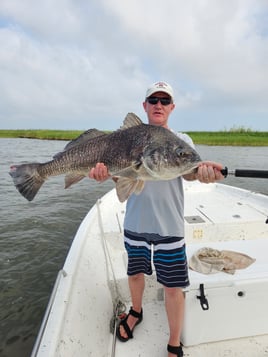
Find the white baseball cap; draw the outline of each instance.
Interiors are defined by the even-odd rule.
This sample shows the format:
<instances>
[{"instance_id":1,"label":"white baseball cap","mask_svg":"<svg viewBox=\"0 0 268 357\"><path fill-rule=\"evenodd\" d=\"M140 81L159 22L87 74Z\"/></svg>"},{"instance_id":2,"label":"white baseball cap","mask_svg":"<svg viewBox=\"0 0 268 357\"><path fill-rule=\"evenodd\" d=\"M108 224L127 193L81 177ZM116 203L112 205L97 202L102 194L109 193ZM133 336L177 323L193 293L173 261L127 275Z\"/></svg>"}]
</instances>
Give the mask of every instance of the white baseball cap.
<instances>
[{"instance_id":1,"label":"white baseball cap","mask_svg":"<svg viewBox=\"0 0 268 357\"><path fill-rule=\"evenodd\" d=\"M163 92L167 94L171 97L172 101L174 100L174 96L172 87L167 83L165 82L160 81L160 82L153 83L147 90L146 93L145 100L153 94L157 92Z\"/></svg>"}]
</instances>

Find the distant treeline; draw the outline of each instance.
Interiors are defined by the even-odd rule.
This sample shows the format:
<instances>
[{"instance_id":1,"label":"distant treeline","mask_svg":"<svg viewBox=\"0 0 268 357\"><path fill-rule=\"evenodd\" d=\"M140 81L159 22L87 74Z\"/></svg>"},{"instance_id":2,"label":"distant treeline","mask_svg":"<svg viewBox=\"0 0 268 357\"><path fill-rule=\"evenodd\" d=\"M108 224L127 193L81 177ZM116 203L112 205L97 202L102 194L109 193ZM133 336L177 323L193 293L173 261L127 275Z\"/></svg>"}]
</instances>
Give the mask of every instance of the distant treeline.
<instances>
[{"instance_id":1,"label":"distant treeline","mask_svg":"<svg viewBox=\"0 0 268 357\"><path fill-rule=\"evenodd\" d=\"M193 140L195 144L210 145L235 146L268 146L268 132L251 131L250 129L238 128L233 129L215 132L196 132L198 131L187 132ZM80 135L83 132L78 130L73 131L69 130L0 130L0 138L28 138L32 139L55 140L64 140L68 141L73 139Z\"/></svg>"}]
</instances>

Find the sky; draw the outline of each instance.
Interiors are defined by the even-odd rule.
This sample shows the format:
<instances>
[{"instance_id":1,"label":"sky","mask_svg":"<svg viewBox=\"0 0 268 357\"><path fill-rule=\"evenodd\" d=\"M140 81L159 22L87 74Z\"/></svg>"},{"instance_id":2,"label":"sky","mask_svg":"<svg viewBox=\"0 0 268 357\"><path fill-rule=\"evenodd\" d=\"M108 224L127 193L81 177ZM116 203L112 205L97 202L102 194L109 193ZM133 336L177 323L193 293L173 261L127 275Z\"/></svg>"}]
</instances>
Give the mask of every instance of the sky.
<instances>
[{"instance_id":1,"label":"sky","mask_svg":"<svg viewBox=\"0 0 268 357\"><path fill-rule=\"evenodd\" d=\"M176 131L211 131L241 128L268 132L268 0L262 0L114 0L0 0L0 129L46 129L85 130L91 128L114 130L119 128L128 112L134 112L146 123L146 116L142 106L146 90L150 84L159 81L167 81L174 89L176 107L170 118L169 125Z\"/></svg>"}]
</instances>

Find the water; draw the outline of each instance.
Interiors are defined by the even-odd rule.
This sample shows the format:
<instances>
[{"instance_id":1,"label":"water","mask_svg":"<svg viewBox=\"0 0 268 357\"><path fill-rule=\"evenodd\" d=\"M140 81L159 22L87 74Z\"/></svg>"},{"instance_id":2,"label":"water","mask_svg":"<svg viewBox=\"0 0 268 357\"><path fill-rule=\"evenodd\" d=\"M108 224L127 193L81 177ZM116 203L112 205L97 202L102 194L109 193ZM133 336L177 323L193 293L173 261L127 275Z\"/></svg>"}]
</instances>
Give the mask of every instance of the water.
<instances>
[{"instance_id":1,"label":"water","mask_svg":"<svg viewBox=\"0 0 268 357\"><path fill-rule=\"evenodd\" d=\"M226 166L230 169L251 169L268 170L268 146L264 147L232 147L228 146L224 147L220 146L205 146L197 146L197 150L203 160L209 160L219 162ZM255 192L259 192L268 195L268 179L245 178L241 178L230 176L225 179L223 183L225 184L234 186L250 190Z\"/></svg>"},{"instance_id":2,"label":"water","mask_svg":"<svg viewBox=\"0 0 268 357\"><path fill-rule=\"evenodd\" d=\"M33 202L26 201L16 190L8 173L10 164L26 161L48 161L53 154L59 151L64 147L65 143L60 141L46 141L22 139L0 139L0 200L1 204L0 239L0 357L28 357L31 352L57 273L62 267L70 245L79 225L86 214L98 198L113 187L111 180L101 184L91 180L86 179L67 190L63 190L63 177L52 178L43 186ZM217 147L198 146L197 148L203 159L219 161L231 169L242 168L268 169L268 147L261 148ZM243 179L230 177L226 179L224 183L268 194L268 185L266 179Z\"/></svg>"},{"instance_id":3,"label":"water","mask_svg":"<svg viewBox=\"0 0 268 357\"><path fill-rule=\"evenodd\" d=\"M57 273L62 266L71 243L77 229L83 218L99 197L114 185L111 181L101 184L91 180L87 179L67 190L63 189L63 177L52 178L43 186L33 202L29 202L22 197L13 186L11 178L8 174L10 165L24 161L48 161L53 154L61 150L66 143L58 141L47 141L20 139L0 139L0 163L1 167L0 182L1 219L0 224L0 331L0 357L20 357L29 356Z\"/></svg>"}]
</instances>

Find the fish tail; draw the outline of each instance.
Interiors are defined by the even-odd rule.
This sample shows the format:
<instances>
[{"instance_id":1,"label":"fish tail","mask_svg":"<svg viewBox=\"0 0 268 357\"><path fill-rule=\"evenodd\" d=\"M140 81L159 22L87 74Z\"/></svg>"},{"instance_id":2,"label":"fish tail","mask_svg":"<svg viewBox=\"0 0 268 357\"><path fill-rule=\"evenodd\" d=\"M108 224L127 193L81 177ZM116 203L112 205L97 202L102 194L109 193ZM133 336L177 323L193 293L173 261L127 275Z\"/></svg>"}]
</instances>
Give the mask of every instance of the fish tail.
<instances>
[{"instance_id":1,"label":"fish tail","mask_svg":"<svg viewBox=\"0 0 268 357\"><path fill-rule=\"evenodd\" d=\"M42 185L46 180L38 174L38 168L42 165L39 163L34 163L31 164L14 165L10 167L10 171L9 173L12 178L16 188L28 201L32 201Z\"/></svg>"}]
</instances>

